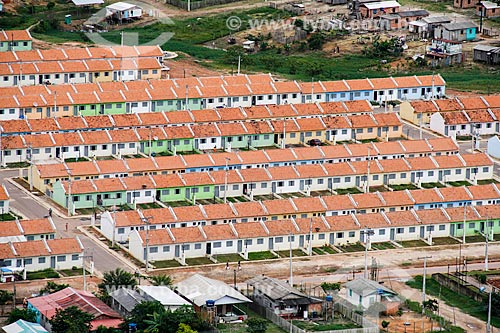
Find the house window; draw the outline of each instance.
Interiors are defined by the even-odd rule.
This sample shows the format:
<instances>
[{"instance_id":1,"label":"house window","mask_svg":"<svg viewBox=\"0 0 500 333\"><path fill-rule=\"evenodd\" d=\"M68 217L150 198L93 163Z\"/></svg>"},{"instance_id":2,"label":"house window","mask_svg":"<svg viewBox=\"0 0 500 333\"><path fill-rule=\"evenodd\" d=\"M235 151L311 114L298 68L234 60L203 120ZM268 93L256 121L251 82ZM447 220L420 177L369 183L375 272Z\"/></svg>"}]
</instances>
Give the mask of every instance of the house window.
<instances>
[{"instance_id":1,"label":"house window","mask_svg":"<svg viewBox=\"0 0 500 333\"><path fill-rule=\"evenodd\" d=\"M257 244L260 245L262 245L264 243L264 239L262 238L258 238L257 240Z\"/></svg>"},{"instance_id":2,"label":"house window","mask_svg":"<svg viewBox=\"0 0 500 333\"><path fill-rule=\"evenodd\" d=\"M46 262L46 258L44 257L39 257L38 259L38 263L41 264L45 264Z\"/></svg>"},{"instance_id":3,"label":"house window","mask_svg":"<svg viewBox=\"0 0 500 333\"><path fill-rule=\"evenodd\" d=\"M168 246L163 246L163 252L170 252L170 246L166 245Z\"/></svg>"},{"instance_id":4,"label":"house window","mask_svg":"<svg viewBox=\"0 0 500 333\"><path fill-rule=\"evenodd\" d=\"M59 255L61 256L57 256L57 262L65 262L66 260L66 255Z\"/></svg>"},{"instance_id":5,"label":"house window","mask_svg":"<svg viewBox=\"0 0 500 333\"><path fill-rule=\"evenodd\" d=\"M214 242L213 245L214 248L220 248L222 246L222 242Z\"/></svg>"},{"instance_id":6,"label":"house window","mask_svg":"<svg viewBox=\"0 0 500 333\"><path fill-rule=\"evenodd\" d=\"M385 231L387 230L383 229L379 229L379 235L385 235Z\"/></svg>"},{"instance_id":7,"label":"house window","mask_svg":"<svg viewBox=\"0 0 500 333\"><path fill-rule=\"evenodd\" d=\"M283 243L283 237L275 237L275 243Z\"/></svg>"}]
</instances>

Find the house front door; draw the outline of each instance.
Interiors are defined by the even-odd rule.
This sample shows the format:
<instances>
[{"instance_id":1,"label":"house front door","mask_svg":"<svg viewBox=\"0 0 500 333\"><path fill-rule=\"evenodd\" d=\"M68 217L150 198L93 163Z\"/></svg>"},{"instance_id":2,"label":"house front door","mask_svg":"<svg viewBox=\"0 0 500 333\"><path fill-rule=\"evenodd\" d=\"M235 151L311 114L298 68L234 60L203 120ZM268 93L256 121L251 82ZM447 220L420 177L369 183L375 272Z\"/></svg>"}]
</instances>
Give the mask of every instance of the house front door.
<instances>
[{"instance_id":1,"label":"house front door","mask_svg":"<svg viewBox=\"0 0 500 333\"><path fill-rule=\"evenodd\" d=\"M274 244L274 238L270 237L269 240L269 245L268 249L271 250L273 250Z\"/></svg>"}]
</instances>

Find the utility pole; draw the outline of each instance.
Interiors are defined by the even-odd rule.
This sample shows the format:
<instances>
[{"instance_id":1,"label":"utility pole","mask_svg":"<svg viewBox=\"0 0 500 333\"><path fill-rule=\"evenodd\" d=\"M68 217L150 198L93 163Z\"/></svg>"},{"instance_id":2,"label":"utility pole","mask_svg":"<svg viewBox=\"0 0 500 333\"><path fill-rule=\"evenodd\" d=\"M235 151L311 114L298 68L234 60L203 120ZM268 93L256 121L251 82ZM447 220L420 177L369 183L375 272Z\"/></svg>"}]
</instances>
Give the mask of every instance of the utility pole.
<instances>
[{"instance_id":1,"label":"utility pole","mask_svg":"<svg viewBox=\"0 0 500 333\"><path fill-rule=\"evenodd\" d=\"M33 165L32 156L33 152L32 145L31 143L29 146L29 157L30 169L30 173L29 177L30 179L29 181L30 191L33 191Z\"/></svg>"},{"instance_id":2,"label":"utility pole","mask_svg":"<svg viewBox=\"0 0 500 333\"><path fill-rule=\"evenodd\" d=\"M148 273L149 269L149 234L150 220L154 217L150 216L148 217L144 217L141 219L146 225L146 244L145 263L145 272Z\"/></svg>"},{"instance_id":3,"label":"utility pole","mask_svg":"<svg viewBox=\"0 0 500 333\"><path fill-rule=\"evenodd\" d=\"M68 174L68 195L67 214L69 218L72 214L72 204L71 185L71 176L72 178L71 169L67 167L65 169Z\"/></svg>"},{"instance_id":4,"label":"utility pole","mask_svg":"<svg viewBox=\"0 0 500 333\"><path fill-rule=\"evenodd\" d=\"M487 320L486 333L491 333L491 312L492 300L493 286L491 291L490 289L489 295L488 308L488 315Z\"/></svg>"},{"instance_id":5,"label":"utility pole","mask_svg":"<svg viewBox=\"0 0 500 333\"><path fill-rule=\"evenodd\" d=\"M92 263L93 259L93 255L85 255L85 253L82 253L84 254L78 257L81 258L82 258L83 278L83 290L86 291L87 291L86 270L85 265L85 260L86 258L90 258Z\"/></svg>"},{"instance_id":6,"label":"utility pole","mask_svg":"<svg viewBox=\"0 0 500 333\"><path fill-rule=\"evenodd\" d=\"M312 239L313 235L312 234L312 230L313 218L310 218L309 236L308 253L309 256L312 256Z\"/></svg>"},{"instance_id":7,"label":"utility pole","mask_svg":"<svg viewBox=\"0 0 500 333\"><path fill-rule=\"evenodd\" d=\"M116 207L117 201L116 203L117 195L116 193L114 197L115 200L113 208L113 228L112 243L112 247L116 246L115 245L115 241L116 225Z\"/></svg>"},{"instance_id":8,"label":"utility pole","mask_svg":"<svg viewBox=\"0 0 500 333\"><path fill-rule=\"evenodd\" d=\"M427 259L432 258L432 256L426 256L424 257L420 257L416 259L420 260L424 260L423 276L422 285L422 300L423 298L422 305L422 315L424 315L424 304L426 300L426 275L427 263Z\"/></svg>"},{"instance_id":9,"label":"utility pole","mask_svg":"<svg viewBox=\"0 0 500 333\"><path fill-rule=\"evenodd\" d=\"M224 203L227 203L227 196L228 178L228 161L231 159L227 157L225 159L225 169L224 186ZM252 190L251 188L250 191Z\"/></svg>"},{"instance_id":10,"label":"utility pole","mask_svg":"<svg viewBox=\"0 0 500 333\"><path fill-rule=\"evenodd\" d=\"M364 264L364 278L367 279L368 277L368 267L367 254L371 235L374 235L374 231L371 229L367 227L365 227L365 230L360 232L360 233L366 237L364 237L365 243Z\"/></svg>"},{"instance_id":11,"label":"utility pole","mask_svg":"<svg viewBox=\"0 0 500 333\"><path fill-rule=\"evenodd\" d=\"M289 266L290 273L289 283L293 288L293 268L292 251L292 238L293 236L291 232L289 235L289 249L290 263L289 261L290 267Z\"/></svg>"},{"instance_id":12,"label":"utility pole","mask_svg":"<svg viewBox=\"0 0 500 333\"><path fill-rule=\"evenodd\" d=\"M369 146L368 149L368 156L367 173L366 188L366 192L364 193L369 193L370 181L370 175L371 153L372 147Z\"/></svg>"}]
</instances>

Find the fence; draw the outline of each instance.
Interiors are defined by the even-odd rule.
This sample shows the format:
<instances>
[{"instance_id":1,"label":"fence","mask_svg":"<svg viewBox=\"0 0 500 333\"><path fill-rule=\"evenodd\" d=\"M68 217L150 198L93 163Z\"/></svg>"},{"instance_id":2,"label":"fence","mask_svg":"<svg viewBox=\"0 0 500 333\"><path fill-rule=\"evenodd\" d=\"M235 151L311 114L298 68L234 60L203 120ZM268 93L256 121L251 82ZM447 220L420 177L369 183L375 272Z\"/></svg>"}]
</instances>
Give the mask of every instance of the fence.
<instances>
[{"instance_id":1,"label":"fence","mask_svg":"<svg viewBox=\"0 0 500 333\"><path fill-rule=\"evenodd\" d=\"M190 4L190 10L194 10L212 6L214 6L221 5L240 1L242 0L202 0L198 1L191 1ZM165 4L167 4L186 10L188 10L188 2L185 0L165 0Z\"/></svg>"},{"instance_id":2,"label":"fence","mask_svg":"<svg viewBox=\"0 0 500 333\"><path fill-rule=\"evenodd\" d=\"M459 294L464 295L473 299L477 302L482 303L486 301L486 296L480 292L478 288L456 277L451 276L446 274L436 273L437 274L432 274L432 278L440 284Z\"/></svg>"},{"instance_id":3,"label":"fence","mask_svg":"<svg viewBox=\"0 0 500 333\"><path fill-rule=\"evenodd\" d=\"M358 325L363 327L361 328L327 331L323 331L320 333L380 333L379 329L377 325L361 315L355 312L354 308L346 301L341 299L337 299L334 306L335 311L341 314ZM278 326L287 332L294 333L306 333L308 332L292 324L288 321L274 313L271 309L265 308L254 302L249 304L250 308Z\"/></svg>"}]
</instances>

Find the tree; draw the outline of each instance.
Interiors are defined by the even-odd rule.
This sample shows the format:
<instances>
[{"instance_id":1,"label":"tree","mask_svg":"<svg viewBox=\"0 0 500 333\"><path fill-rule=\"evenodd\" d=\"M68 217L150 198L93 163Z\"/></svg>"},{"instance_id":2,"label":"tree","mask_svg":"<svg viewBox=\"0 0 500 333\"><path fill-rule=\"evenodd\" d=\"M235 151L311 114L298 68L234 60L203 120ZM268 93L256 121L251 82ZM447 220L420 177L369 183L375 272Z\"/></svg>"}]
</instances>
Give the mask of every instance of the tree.
<instances>
[{"instance_id":1,"label":"tree","mask_svg":"<svg viewBox=\"0 0 500 333\"><path fill-rule=\"evenodd\" d=\"M8 324L15 322L20 319L30 322L36 322L36 312L30 309L28 309L14 308L9 315L7 321Z\"/></svg>"},{"instance_id":2,"label":"tree","mask_svg":"<svg viewBox=\"0 0 500 333\"><path fill-rule=\"evenodd\" d=\"M55 7L55 3L51 1L49 2L48 2L46 6L47 10L49 10L49 11L53 9Z\"/></svg>"},{"instance_id":3,"label":"tree","mask_svg":"<svg viewBox=\"0 0 500 333\"><path fill-rule=\"evenodd\" d=\"M224 55L224 62L227 64L232 65L236 65L238 64L238 60L239 58L243 64L246 55L246 51L245 50L242 46L238 45L235 45L228 48L227 49Z\"/></svg>"},{"instance_id":4,"label":"tree","mask_svg":"<svg viewBox=\"0 0 500 333\"><path fill-rule=\"evenodd\" d=\"M170 288L174 287L173 286L173 281L171 277L167 275L163 274L159 274L161 275L155 275L148 278L151 283L155 286L166 286Z\"/></svg>"},{"instance_id":5,"label":"tree","mask_svg":"<svg viewBox=\"0 0 500 333\"><path fill-rule=\"evenodd\" d=\"M56 310L56 314L49 320L52 329L52 333L86 333L90 332L91 326L91 322L94 316L81 310L77 306L72 306L63 310L59 309Z\"/></svg>"},{"instance_id":6,"label":"tree","mask_svg":"<svg viewBox=\"0 0 500 333\"><path fill-rule=\"evenodd\" d=\"M178 329L176 333L197 333L197 331L193 330L188 324L180 323Z\"/></svg>"},{"instance_id":7,"label":"tree","mask_svg":"<svg viewBox=\"0 0 500 333\"><path fill-rule=\"evenodd\" d=\"M328 292L339 291L341 286L340 283L332 283L324 282L320 285L323 290L324 291L328 293Z\"/></svg>"},{"instance_id":8,"label":"tree","mask_svg":"<svg viewBox=\"0 0 500 333\"><path fill-rule=\"evenodd\" d=\"M135 323L137 326L137 330L141 331L145 330L148 326L145 321L152 318L150 317L155 313L161 313L166 312L165 308L160 302L156 301L147 301L136 304L130 314L130 316L127 321L129 323Z\"/></svg>"},{"instance_id":9,"label":"tree","mask_svg":"<svg viewBox=\"0 0 500 333\"><path fill-rule=\"evenodd\" d=\"M324 34L320 32L317 32L312 34L308 41L308 45L309 49L314 50L321 50L326 41L326 38Z\"/></svg>"},{"instance_id":10,"label":"tree","mask_svg":"<svg viewBox=\"0 0 500 333\"><path fill-rule=\"evenodd\" d=\"M498 293L492 293L492 298L491 309L492 315L496 316L500 316L500 294Z\"/></svg>"},{"instance_id":11,"label":"tree","mask_svg":"<svg viewBox=\"0 0 500 333\"><path fill-rule=\"evenodd\" d=\"M6 303L12 300L13 300L13 293L11 293L5 290L0 290L0 297L1 313L3 316L4 312L4 307Z\"/></svg>"},{"instance_id":12,"label":"tree","mask_svg":"<svg viewBox=\"0 0 500 333\"><path fill-rule=\"evenodd\" d=\"M387 329L390 323L389 321L383 320L381 323L382 328L386 331L388 331Z\"/></svg>"},{"instance_id":13,"label":"tree","mask_svg":"<svg viewBox=\"0 0 500 333\"><path fill-rule=\"evenodd\" d=\"M123 331L121 330L110 327L109 328L102 325L95 330L96 333L120 333Z\"/></svg>"},{"instance_id":14,"label":"tree","mask_svg":"<svg viewBox=\"0 0 500 333\"><path fill-rule=\"evenodd\" d=\"M64 289L70 286L67 284L58 284L54 282L50 281L48 282L47 282L46 286L39 291L39 293L43 295L46 294L50 294Z\"/></svg>"},{"instance_id":15,"label":"tree","mask_svg":"<svg viewBox=\"0 0 500 333\"><path fill-rule=\"evenodd\" d=\"M102 282L98 286L101 293L104 297L107 297L110 291L116 290L121 287L133 288L137 285L137 281L134 275L126 271L121 268L118 268L113 271L111 271L104 273Z\"/></svg>"},{"instance_id":16,"label":"tree","mask_svg":"<svg viewBox=\"0 0 500 333\"><path fill-rule=\"evenodd\" d=\"M423 302L422 304L424 308L425 309L431 312L431 315L429 316L431 324L431 331L433 330L433 326L432 315L434 312L438 310L438 301L435 299L430 299L428 300Z\"/></svg>"},{"instance_id":17,"label":"tree","mask_svg":"<svg viewBox=\"0 0 500 333\"><path fill-rule=\"evenodd\" d=\"M247 332L250 333L262 333L266 332L268 323L267 320L260 318L250 318L246 320L247 328Z\"/></svg>"}]
</instances>

